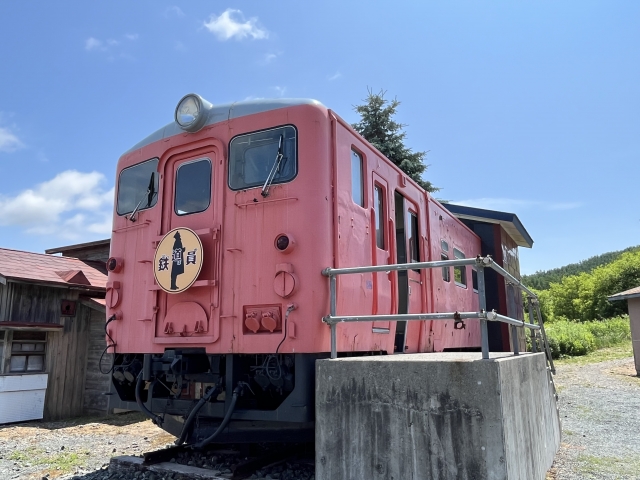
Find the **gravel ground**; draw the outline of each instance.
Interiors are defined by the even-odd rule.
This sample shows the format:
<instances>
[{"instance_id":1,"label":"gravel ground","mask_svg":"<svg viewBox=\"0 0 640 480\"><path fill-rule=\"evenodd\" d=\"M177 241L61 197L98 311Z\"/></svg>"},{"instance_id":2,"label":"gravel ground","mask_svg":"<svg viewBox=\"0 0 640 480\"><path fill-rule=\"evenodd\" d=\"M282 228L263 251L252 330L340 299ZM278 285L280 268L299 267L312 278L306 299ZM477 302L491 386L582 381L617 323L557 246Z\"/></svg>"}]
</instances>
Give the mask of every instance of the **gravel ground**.
<instances>
[{"instance_id":1,"label":"gravel ground","mask_svg":"<svg viewBox=\"0 0 640 480\"><path fill-rule=\"evenodd\" d=\"M555 380L558 387L560 412L563 431L562 445L548 476L549 480L599 480L640 479L640 378L636 377L632 358L627 358L588 364L559 363ZM39 480L43 479L110 480L132 478L158 480L162 478L150 472L131 474L110 474L106 469L112 456L137 455L173 444L174 438L155 426L141 415L130 413L121 415L99 418L84 418L61 422L34 422L0 427L0 479ZM313 480L313 464L280 464L260 470L252 478L304 480ZM219 470L222 476L228 476L228 459L218 453L218 458L198 459L192 464ZM178 463L189 463L182 459L178 458Z\"/></svg>"},{"instance_id":2,"label":"gravel ground","mask_svg":"<svg viewBox=\"0 0 640 480\"><path fill-rule=\"evenodd\" d=\"M100 470L107 466L112 455L139 455L144 452L160 448L174 441L174 437L166 433L136 412L99 418L82 418L59 422L31 422L0 427L0 479L35 479L40 480L44 477L52 479L68 479L77 476L83 479L109 478ZM88 475L89 471L97 474Z\"/></svg>"},{"instance_id":3,"label":"gravel ground","mask_svg":"<svg viewBox=\"0 0 640 480\"><path fill-rule=\"evenodd\" d=\"M561 447L548 477L555 480L599 480L640 479L640 379L636 375L632 357L590 364L559 364L555 379L559 392L559 403L563 434Z\"/></svg>"}]
</instances>

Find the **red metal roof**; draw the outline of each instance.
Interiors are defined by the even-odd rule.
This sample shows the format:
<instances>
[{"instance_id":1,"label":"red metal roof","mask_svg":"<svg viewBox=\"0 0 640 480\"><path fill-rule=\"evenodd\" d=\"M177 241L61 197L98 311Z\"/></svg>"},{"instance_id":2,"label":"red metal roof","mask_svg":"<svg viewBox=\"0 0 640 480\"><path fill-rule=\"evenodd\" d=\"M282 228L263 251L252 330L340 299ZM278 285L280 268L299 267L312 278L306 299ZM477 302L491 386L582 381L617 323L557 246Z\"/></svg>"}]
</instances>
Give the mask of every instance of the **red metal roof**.
<instances>
[{"instance_id":1,"label":"red metal roof","mask_svg":"<svg viewBox=\"0 0 640 480\"><path fill-rule=\"evenodd\" d=\"M23 251L0 248L0 275L8 279L17 279L26 281L43 282L64 285L88 286L82 277L83 275L88 281L90 286L106 288L107 276L88 264L76 258L56 256ZM78 279L78 283L73 282Z\"/></svg>"},{"instance_id":2,"label":"red metal roof","mask_svg":"<svg viewBox=\"0 0 640 480\"><path fill-rule=\"evenodd\" d=\"M630 298L640 297L640 286L634 288L621 292L620 292L608 297L608 301L622 300Z\"/></svg>"}]
</instances>

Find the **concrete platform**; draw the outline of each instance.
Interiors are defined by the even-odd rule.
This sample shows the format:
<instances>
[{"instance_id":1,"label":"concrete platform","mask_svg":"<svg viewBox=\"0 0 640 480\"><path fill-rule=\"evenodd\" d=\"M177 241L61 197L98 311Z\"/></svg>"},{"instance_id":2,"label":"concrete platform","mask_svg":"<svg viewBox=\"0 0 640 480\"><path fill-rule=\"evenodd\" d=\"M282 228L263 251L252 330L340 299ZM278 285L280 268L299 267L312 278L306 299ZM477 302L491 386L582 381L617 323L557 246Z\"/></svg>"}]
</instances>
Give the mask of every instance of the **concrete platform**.
<instances>
[{"instance_id":1,"label":"concrete platform","mask_svg":"<svg viewBox=\"0 0 640 480\"><path fill-rule=\"evenodd\" d=\"M411 479L506 480L543 480L560 445L560 421L543 354L492 354L490 360L482 360L480 353L437 353L350 358L316 361L316 480L358 479L405 480Z\"/></svg>"}]
</instances>

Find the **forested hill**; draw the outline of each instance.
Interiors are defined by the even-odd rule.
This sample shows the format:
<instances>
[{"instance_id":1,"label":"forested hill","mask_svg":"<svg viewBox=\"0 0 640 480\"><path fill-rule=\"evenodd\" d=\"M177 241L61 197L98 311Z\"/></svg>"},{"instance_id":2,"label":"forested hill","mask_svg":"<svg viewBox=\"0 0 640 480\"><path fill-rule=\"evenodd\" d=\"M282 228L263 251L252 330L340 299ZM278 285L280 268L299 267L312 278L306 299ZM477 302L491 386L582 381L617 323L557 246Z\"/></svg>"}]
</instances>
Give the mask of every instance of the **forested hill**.
<instances>
[{"instance_id":1,"label":"forested hill","mask_svg":"<svg viewBox=\"0 0 640 480\"><path fill-rule=\"evenodd\" d=\"M531 275L523 275L522 280L525 285L540 290L544 290L548 289L550 283L557 283L561 281L563 277L588 272L599 266L614 262L622 253L640 251L640 245L619 251L609 252L589 258L580 262L545 271L539 271Z\"/></svg>"}]
</instances>

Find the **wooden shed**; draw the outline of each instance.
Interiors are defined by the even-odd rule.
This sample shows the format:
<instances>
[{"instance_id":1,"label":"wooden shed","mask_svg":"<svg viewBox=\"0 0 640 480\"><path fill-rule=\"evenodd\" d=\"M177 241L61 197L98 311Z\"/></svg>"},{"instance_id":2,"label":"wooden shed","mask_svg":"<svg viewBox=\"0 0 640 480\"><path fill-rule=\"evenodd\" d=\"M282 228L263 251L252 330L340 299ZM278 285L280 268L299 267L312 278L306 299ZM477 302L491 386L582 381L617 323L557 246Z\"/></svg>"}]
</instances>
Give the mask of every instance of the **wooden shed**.
<instances>
[{"instance_id":1,"label":"wooden shed","mask_svg":"<svg viewBox=\"0 0 640 480\"><path fill-rule=\"evenodd\" d=\"M108 375L101 375L98 370L98 360L106 346L104 331L105 317L104 299L106 280L104 264L100 259L81 259L5 249L0 249L0 423L37 419L56 420L91 413L106 413L107 399L103 393L108 390ZM104 368L108 369L110 358L106 358Z\"/></svg>"},{"instance_id":2,"label":"wooden shed","mask_svg":"<svg viewBox=\"0 0 640 480\"><path fill-rule=\"evenodd\" d=\"M610 301L616 301L627 300L628 306L629 316L635 367L637 375L640 376L640 286L615 294L607 298Z\"/></svg>"}]
</instances>

